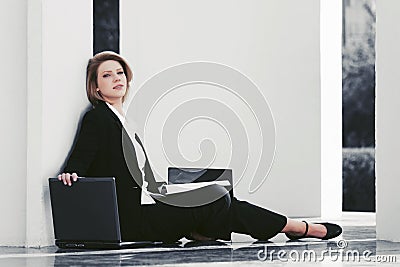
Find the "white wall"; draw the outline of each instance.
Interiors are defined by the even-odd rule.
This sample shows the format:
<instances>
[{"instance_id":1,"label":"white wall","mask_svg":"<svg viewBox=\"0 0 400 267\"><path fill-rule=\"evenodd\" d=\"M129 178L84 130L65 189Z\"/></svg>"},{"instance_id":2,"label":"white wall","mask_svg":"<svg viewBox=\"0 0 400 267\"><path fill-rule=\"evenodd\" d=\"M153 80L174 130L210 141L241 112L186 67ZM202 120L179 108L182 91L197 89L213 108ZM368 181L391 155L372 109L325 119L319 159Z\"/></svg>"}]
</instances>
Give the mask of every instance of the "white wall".
<instances>
[{"instance_id":1,"label":"white wall","mask_svg":"<svg viewBox=\"0 0 400 267\"><path fill-rule=\"evenodd\" d=\"M320 44L319 1L313 0L298 1L282 0L191 1L175 0L168 1L156 0L145 1L121 0L121 52L131 63L135 72L135 84L132 90L137 90L146 80L166 68L186 62L201 61L215 62L232 67L244 74L257 84L269 103L275 120L276 132L276 151L274 163L267 179L260 189L253 194L248 194L248 182L254 174L259 157L256 139L258 129L247 127L249 147L249 164L242 182L236 186L236 193L240 197L292 216L319 216L321 212L321 106L320 79ZM183 154L193 161L201 157L198 146L204 136L200 134L200 129L215 127L215 144L221 144L217 151L212 167L225 167L231 155L231 149L228 138L223 139L223 128L209 121L205 121L193 126L181 140L180 147ZM165 175L167 166L171 165L162 155L159 137L154 134L161 132L159 120L153 119L159 123L149 124L148 135L144 138L154 167ZM207 92L212 93L212 86L204 86L197 89L189 88L168 98L169 106L159 102L153 112L162 116L169 113L186 99L202 97L207 97ZM235 96L216 92L213 96L225 104L234 103ZM231 104L233 110L239 114L242 110L240 105ZM244 114L242 124L250 123L251 117ZM233 171L237 173L237 166L228 165ZM243 160L247 159L247 151L243 151ZM176 99L180 99L181 103L176 103Z\"/></svg>"},{"instance_id":2,"label":"white wall","mask_svg":"<svg viewBox=\"0 0 400 267\"><path fill-rule=\"evenodd\" d=\"M321 101L321 206L321 215L325 218L337 218L341 216L342 208L342 1L321 1Z\"/></svg>"},{"instance_id":3,"label":"white wall","mask_svg":"<svg viewBox=\"0 0 400 267\"><path fill-rule=\"evenodd\" d=\"M377 15L377 26L376 51L377 55L376 72L377 76L376 93L376 167L377 189L377 203L376 212L377 238L382 239L396 241L400 241L400 231L397 230L400 223L400 216L398 212L400 209L400 200L399 196L400 186L400 171L398 161L398 152L400 149L400 142L399 138L400 134L399 119L400 107L399 103L400 99L399 81L400 73L400 69L398 63L400 59L400 30L397 26L400 21L400 2L395 0L376 1Z\"/></svg>"},{"instance_id":4,"label":"white wall","mask_svg":"<svg viewBox=\"0 0 400 267\"><path fill-rule=\"evenodd\" d=\"M0 208L1 212L0 229L0 244L9 246L18 245L23 245L25 240L26 188L26 155L27 149L26 142L27 134L26 130L27 126L27 98L26 94L27 90L27 72L26 68L27 62L26 52L27 46L27 18L26 14L27 6L27 1L23 0L18 0L14 1L1 1L0 20L2 26L2 38L0 44L0 49L2 52L2 64L0 64L0 71L3 76L1 87L2 96L1 115L0 122L2 126L2 130L0 142L1 151L0 158L0 169L2 174L0 177Z\"/></svg>"},{"instance_id":5,"label":"white wall","mask_svg":"<svg viewBox=\"0 0 400 267\"><path fill-rule=\"evenodd\" d=\"M85 75L87 60L92 56L92 6L91 1L60 1L34 0L29 2L29 23L28 41L29 47L28 54L29 88L28 95L28 178L27 182L26 245L31 246L44 246L54 244L53 231L47 179L57 175L71 147L81 115L88 104L85 92ZM70 19L75 17L80 19Z\"/></svg>"}]
</instances>

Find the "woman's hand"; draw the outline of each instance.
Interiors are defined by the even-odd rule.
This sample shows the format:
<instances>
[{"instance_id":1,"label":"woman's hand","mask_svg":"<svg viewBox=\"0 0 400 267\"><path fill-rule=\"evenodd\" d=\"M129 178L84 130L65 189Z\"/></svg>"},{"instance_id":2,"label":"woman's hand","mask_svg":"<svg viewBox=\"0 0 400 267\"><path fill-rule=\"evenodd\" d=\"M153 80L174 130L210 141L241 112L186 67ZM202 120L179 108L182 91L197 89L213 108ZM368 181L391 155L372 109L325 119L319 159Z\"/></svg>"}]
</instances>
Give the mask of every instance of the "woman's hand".
<instances>
[{"instance_id":1,"label":"woman's hand","mask_svg":"<svg viewBox=\"0 0 400 267\"><path fill-rule=\"evenodd\" d=\"M77 173L71 173L73 174L67 173L63 173L58 175L58 180L62 181L64 184L65 185L71 186L72 185L72 181L76 182L78 178L78 177Z\"/></svg>"}]
</instances>

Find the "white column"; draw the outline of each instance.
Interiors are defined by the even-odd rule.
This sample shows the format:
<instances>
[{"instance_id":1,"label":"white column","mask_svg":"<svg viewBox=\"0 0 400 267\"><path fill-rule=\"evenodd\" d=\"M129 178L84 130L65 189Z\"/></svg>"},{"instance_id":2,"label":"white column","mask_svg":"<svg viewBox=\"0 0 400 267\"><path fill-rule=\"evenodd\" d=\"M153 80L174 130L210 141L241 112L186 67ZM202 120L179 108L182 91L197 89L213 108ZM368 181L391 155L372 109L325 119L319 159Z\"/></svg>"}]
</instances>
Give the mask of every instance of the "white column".
<instances>
[{"instance_id":1,"label":"white column","mask_svg":"<svg viewBox=\"0 0 400 267\"><path fill-rule=\"evenodd\" d=\"M377 196L376 220L377 232L377 239L382 239L400 242L400 232L398 229L400 222L400 200L399 196L400 188L400 170L399 166L400 136L400 121L399 117L400 111L400 93L399 84L400 70L399 66L400 56L400 28L397 26L400 22L400 2L395 0L376 1L377 13L377 36L376 40L377 48L377 56L376 71L377 75L376 98L376 162Z\"/></svg>"},{"instance_id":2,"label":"white column","mask_svg":"<svg viewBox=\"0 0 400 267\"><path fill-rule=\"evenodd\" d=\"M81 114L88 105L85 92L85 75L87 60L92 56L92 1L29 0L29 24L28 75L29 79L28 90L28 162L26 232L26 245L36 247L54 244L52 222L47 178L56 176L71 148Z\"/></svg>"},{"instance_id":3,"label":"white column","mask_svg":"<svg viewBox=\"0 0 400 267\"><path fill-rule=\"evenodd\" d=\"M25 228L26 222L25 218L26 206L26 140L27 136L26 132L27 112L26 104L27 100L27 89L26 52L27 46L26 39L27 25L26 10L28 1L24 0L16 0L14 1L2 1L2 8L0 8L0 23L2 26L2 35L0 45L0 50L2 53L2 62L0 65L0 73L3 75L1 85L2 100L0 122L1 126L0 141L1 152L0 155L0 168L1 172L0 179L1 186L0 187L0 245L5 246L20 246L24 244L25 236Z\"/></svg>"},{"instance_id":4,"label":"white column","mask_svg":"<svg viewBox=\"0 0 400 267\"><path fill-rule=\"evenodd\" d=\"M336 218L341 216L342 206L342 60L342 1L321 1L321 83L321 216L325 218Z\"/></svg>"},{"instance_id":5,"label":"white column","mask_svg":"<svg viewBox=\"0 0 400 267\"><path fill-rule=\"evenodd\" d=\"M27 94L28 98L27 105L28 116L27 127L27 165L26 198L27 202L26 219L27 224L26 231L26 245L31 246L41 246L40 240L43 234L42 219L42 211L43 201L41 196L43 190L38 179L41 174L42 156L41 158L42 136L42 88L42 0L33 0L28 2L28 10L27 14L28 18L28 51L28 63L27 67L28 75L28 89Z\"/></svg>"}]
</instances>

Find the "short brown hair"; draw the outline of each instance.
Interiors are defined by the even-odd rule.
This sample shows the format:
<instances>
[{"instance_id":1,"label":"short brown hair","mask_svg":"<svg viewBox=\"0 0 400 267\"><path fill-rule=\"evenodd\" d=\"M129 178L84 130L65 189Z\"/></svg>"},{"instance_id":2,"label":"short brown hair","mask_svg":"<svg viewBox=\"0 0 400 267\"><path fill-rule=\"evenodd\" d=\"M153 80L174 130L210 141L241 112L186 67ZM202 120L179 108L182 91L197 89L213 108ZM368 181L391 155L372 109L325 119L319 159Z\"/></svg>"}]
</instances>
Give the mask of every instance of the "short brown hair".
<instances>
[{"instance_id":1,"label":"short brown hair","mask_svg":"<svg viewBox=\"0 0 400 267\"><path fill-rule=\"evenodd\" d=\"M98 86L97 83L98 74L97 72L100 65L104 62L109 60L113 60L119 62L123 69L127 79L127 86L126 93L122 99L123 102L129 90L130 83L133 77L133 73L131 69L125 59L118 54L114 52L109 51L105 51L95 54L88 62L86 73L86 88L87 96L92 105L95 106L97 105L99 100L104 101L100 93L96 90Z\"/></svg>"}]
</instances>

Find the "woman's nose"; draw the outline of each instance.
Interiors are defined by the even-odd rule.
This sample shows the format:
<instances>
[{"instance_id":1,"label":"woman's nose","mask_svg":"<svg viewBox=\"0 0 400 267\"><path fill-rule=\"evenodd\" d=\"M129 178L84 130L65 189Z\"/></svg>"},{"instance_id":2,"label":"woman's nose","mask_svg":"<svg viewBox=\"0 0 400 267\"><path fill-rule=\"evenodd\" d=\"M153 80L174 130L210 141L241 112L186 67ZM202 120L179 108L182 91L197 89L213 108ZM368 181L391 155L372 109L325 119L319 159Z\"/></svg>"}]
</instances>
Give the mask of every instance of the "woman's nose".
<instances>
[{"instance_id":1,"label":"woman's nose","mask_svg":"<svg viewBox=\"0 0 400 267\"><path fill-rule=\"evenodd\" d=\"M114 81L120 81L121 79L118 74L115 74L114 77Z\"/></svg>"}]
</instances>

